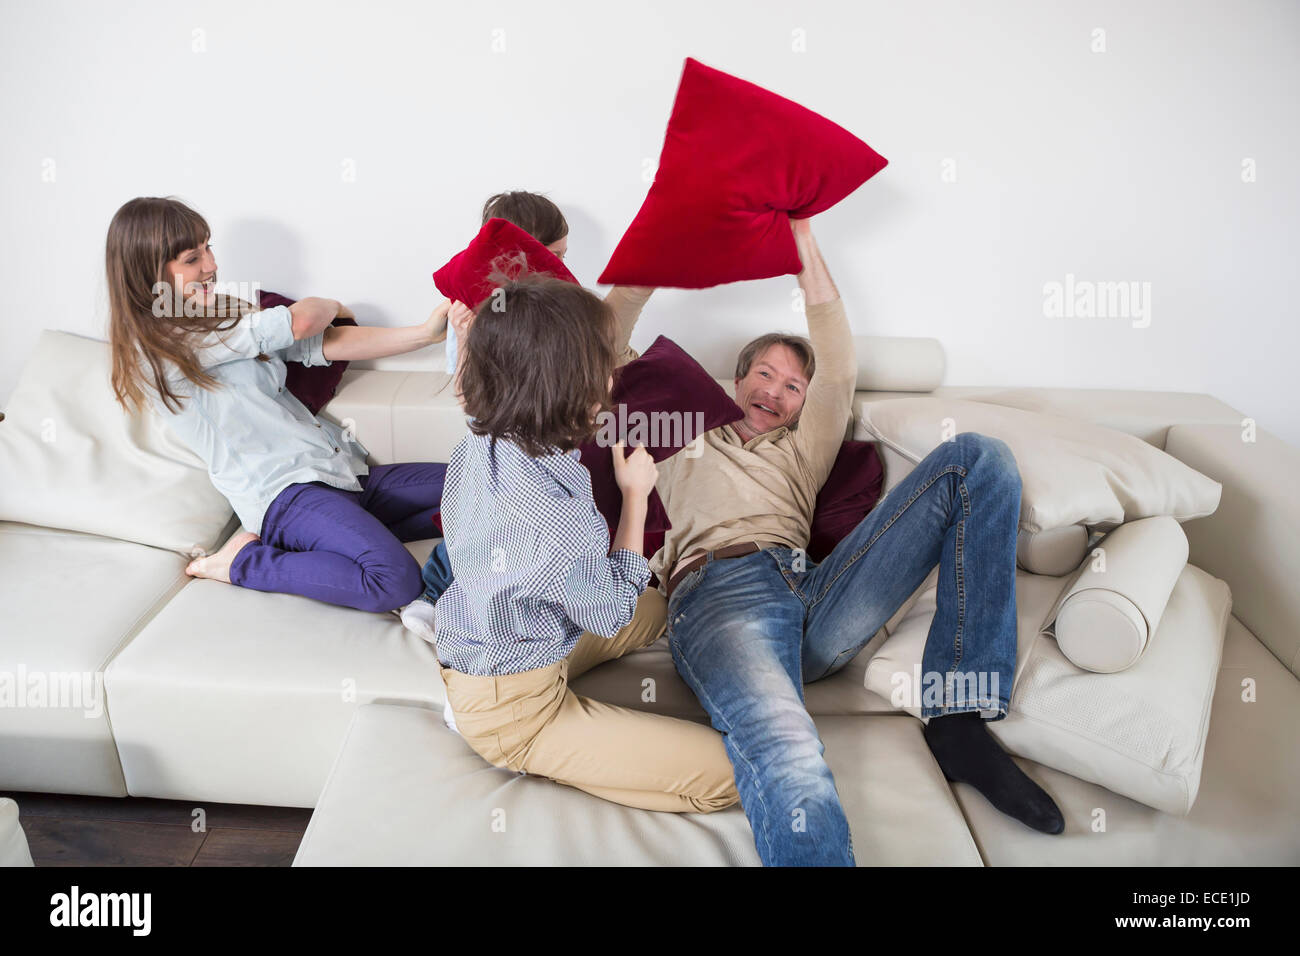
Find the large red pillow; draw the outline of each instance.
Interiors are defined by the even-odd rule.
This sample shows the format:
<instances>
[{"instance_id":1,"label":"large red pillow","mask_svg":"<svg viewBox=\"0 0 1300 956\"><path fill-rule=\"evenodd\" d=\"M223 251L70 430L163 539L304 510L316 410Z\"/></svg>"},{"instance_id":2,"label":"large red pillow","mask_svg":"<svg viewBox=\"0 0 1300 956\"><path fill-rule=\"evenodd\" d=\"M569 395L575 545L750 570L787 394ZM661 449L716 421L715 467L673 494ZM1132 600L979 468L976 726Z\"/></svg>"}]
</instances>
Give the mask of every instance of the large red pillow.
<instances>
[{"instance_id":1,"label":"large red pillow","mask_svg":"<svg viewBox=\"0 0 1300 956\"><path fill-rule=\"evenodd\" d=\"M660 335L640 357L620 367L615 373L611 417L602 420L603 431L580 448L580 461L591 471L593 495L597 508L615 533L621 515L622 497L613 475L612 441L622 439L630 446L643 445L657 463L685 448L699 434L743 418L743 411L699 363L668 338ZM663 545L663 532L672 527L657 492L650 493L646 523L645 555L650 556Z\"/></svg>"},{"instance_id":2,"label":"large red pillow","mask_svg":"<svg viewBox=\"0 0 1300 956\"><path fill-rule=\"evenodd\" d=\"M286 362L285 386L314 416L330 401L335 394L341 378L349 363L344 360L335 360L328 366L305 366L298 362ZM292 305L296 300L270 291L261 291L258 306L263 309L272 308L281 305ZM337 317L331 324L335 326L356 326L357 322L351 318Z\"/></svg>"},{"instance_id":3,"label":"large red pillow","mask_svg":"<svg viewBox=\"0 0 1300 956\"><path fill-rule=\"evenodd\" d=\"M850 440L843 443L831 471L816 500L808 548L809 557L818 562L824 560L838 543L873 509L880 497L884 479L883 466L874 443Z\"/></svg>"},{"instance_id":4,"label":"large red pillow","mask_svg":"<svg viewBox=\"0 0 1300 956\"><path fill-rule=\"evenodd\" d=\"M788 219L808 218L835 205L885 166L888 161L843 128L788 99L688 58L680 81L655 179L642 207L618 245L598 282L606 284L703 288L729 282L798 273L801 267Z\"/></svg>"},{"instance_id":5,"label":"large red pillow","mask_svg":"<svg viewBox=\"0 0 1300 956\"><path fill-rule=\"evenodd\" d=\"M469 245L433 274L436 287L447 298L475 308L490 295L496 286L489 278L495 273L501 273L512 279L528 273L547 274L577 284L577 280L558 257L525 231L504 219L494 218L486 222Z\"/></svg>"}]
</instances>

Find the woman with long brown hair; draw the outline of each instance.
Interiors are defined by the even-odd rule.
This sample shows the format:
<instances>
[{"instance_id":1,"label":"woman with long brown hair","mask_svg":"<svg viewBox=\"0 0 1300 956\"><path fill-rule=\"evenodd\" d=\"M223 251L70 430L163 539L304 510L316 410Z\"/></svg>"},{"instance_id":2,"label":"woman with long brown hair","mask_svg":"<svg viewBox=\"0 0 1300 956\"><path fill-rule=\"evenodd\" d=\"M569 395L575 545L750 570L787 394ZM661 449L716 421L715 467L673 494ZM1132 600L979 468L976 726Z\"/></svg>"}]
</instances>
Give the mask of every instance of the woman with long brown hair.
<instances>
[{"instance_id":1,"label":"woman with long brown hair","mask_svg":"<svg viewBox=\"0 0 1300 956\"><path fill-rule=\"evenodd\" d=\"M310 366L406 353L431 344L445 322L446 303L421 325L393 328L330 325L345 310L337 301L315 297L268 309L218 293L210 227L201 215L174 198L136 198L119 208L110 225L106 247L114 392L128 413L151 407L164 417L176 436L206 462L214 485L229 499L244 528L214 554L194 559L186 573L258 590L292 593L363 610L386 611L403 607L422 592L420 568L400 542L431 535L431 516L440 504L445 464L405 463L368 467L362 442L329 421L317 418L285 388L286 361Z\"/></svg>"}]
</instances>

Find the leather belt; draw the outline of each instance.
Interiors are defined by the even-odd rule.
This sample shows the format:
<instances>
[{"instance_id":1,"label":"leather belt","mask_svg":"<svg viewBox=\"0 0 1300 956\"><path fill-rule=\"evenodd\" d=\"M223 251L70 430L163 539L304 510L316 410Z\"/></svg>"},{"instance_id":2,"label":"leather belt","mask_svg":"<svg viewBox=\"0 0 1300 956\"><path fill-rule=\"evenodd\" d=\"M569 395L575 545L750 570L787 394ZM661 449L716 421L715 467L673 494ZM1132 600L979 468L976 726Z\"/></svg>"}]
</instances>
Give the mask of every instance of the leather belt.
<instances>
[{"instance_id":1,"label":"leather belt","mask_svg":"<svg viewBox=\"0 0 1300 956\"><path fill-rule=\"evenodd\" d=\"M666 589L668 599L673 591L683 578L708 560L710 556L715 560L742 556L759 551L761 546L755 542L751 541L706 552L699 552L670 577Z\"/></svg>"}]
</instances>

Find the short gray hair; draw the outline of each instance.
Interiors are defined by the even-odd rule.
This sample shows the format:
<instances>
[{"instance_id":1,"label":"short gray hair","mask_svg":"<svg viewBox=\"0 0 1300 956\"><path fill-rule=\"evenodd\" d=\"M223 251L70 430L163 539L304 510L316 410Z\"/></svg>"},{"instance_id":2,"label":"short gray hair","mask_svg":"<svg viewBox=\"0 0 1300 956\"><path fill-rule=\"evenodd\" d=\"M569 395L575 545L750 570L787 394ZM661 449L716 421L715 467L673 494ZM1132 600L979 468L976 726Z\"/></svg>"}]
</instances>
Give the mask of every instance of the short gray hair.
<instances>
[{"instance_id":1,"label":"short gray hair","mask_svg":"<svg viewBox=\"0 0 1300 956\"><path fill-rule=\"evenodd\" d=\"M802 364L805 378L811 383L815 370L815 356L811 342L807 337L790 334L773 332L760 336L744 346L738 356L735 379L744 379L748 374L754 361L770 347L778 344L786 346L796 353Z\"/></svg>"}]
</instances>

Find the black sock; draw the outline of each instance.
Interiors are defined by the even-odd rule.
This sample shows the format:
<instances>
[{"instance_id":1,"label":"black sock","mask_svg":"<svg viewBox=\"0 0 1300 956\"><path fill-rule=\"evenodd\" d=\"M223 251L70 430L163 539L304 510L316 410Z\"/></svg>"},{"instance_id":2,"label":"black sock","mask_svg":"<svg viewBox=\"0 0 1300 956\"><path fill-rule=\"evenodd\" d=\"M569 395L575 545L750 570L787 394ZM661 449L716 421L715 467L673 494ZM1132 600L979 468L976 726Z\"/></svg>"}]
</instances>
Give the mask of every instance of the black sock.
<instances>
[{"instance_id":1,"label":"black sock","mask_svg":"<svg viewBox=\"0 0 1300 956\"><path fill-rule=\"evenodd\" d=\"M925 739L948 781L968 783L980 792L1000 811L1041 832L1055 834L1064 831L1064 818L1051 797L1019 768L991 735L978 713L974 711L931 718L924 730Z\"/></svg>"}]
</instances>

